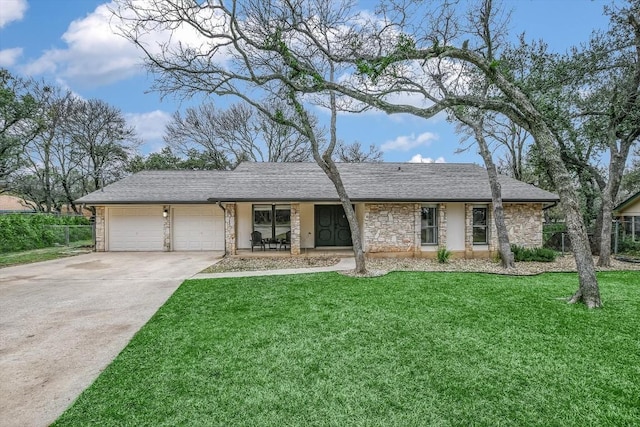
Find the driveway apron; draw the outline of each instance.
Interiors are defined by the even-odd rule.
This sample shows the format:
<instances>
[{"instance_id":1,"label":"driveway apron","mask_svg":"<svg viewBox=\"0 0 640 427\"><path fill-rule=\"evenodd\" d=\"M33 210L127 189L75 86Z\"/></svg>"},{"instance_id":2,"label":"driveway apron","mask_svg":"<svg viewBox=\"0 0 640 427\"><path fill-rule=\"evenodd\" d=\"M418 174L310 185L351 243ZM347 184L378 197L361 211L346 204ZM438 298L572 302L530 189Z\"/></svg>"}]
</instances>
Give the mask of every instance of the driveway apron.
<instances>
[{"instance_id":1,"label":"driveway apron","mask_svg":"<svg viewBox=\"0 0 640 427\"><path fill-rule=\"evenodd\" d=\"M215 262L223 254L210 252L128 253L95 253L57 260L0 269L0 426L45 426L53 422L117 355L183 281Z\"/></svg>"}]
</instances>

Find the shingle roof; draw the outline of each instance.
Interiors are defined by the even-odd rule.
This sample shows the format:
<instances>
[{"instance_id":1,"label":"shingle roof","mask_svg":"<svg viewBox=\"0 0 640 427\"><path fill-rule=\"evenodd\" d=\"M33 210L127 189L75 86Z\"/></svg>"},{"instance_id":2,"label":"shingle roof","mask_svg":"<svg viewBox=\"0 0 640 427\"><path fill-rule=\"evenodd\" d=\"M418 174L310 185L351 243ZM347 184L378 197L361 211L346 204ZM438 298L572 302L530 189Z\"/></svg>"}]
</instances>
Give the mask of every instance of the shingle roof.
<instances>
[{"instance_id":1,"label":"shingle roof","mask_svg":"<svg viewBox=\"0 0 640 427\"><path fill-rule=\"evenodd\" d=\"M91 205L125 203L205 203L209 201L293 201L337 201L338 197L334 186L316 163L254 163L244 162L233 171L144 171L131 176L81 198L77 202ZM473 202L490 202L491 196L486 170L478 165L447 163L339 163L338 167L347 192L353 201L395 201L444 202L458 201ZM505 176L500 176L503 200L507 202L537 202L550 203L559 200L555 194Z\"/></svg>"}]
</instances>

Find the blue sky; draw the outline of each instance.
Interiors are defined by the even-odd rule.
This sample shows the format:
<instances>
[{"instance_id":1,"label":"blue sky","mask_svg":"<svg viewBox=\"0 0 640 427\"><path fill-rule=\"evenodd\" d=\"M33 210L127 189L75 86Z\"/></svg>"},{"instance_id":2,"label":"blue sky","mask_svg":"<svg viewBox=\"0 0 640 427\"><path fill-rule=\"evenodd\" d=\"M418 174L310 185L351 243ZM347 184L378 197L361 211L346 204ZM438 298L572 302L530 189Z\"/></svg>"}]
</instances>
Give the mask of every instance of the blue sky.
<instances>
[{"instance_id":1,"label":"blue sky","mask_svg":"<svg viewBox=\"0 0 640 427\"><path fill-rule=\"evenodd\" d=\"M151 79L139 65L140 55L126 41L109 33L107 2L98 0L0 0L0 67L7 68L15 75L42 79L68 89L85 99L95 98L103 100L120 109L143 140L142 152L158 151L164 144L162 138L164 127L174 112L201 101L182 102L168 98L161 100L157 93L147 93ZM338 123L340 138L346 142L360 141L364 146L375 144L384 151L384 160L402 162L414 160L483 163L473 149L459 155L454 153L461 146L452 126L440 117L427 120L406 116L387 116L380 114L366 114L357 116L341 116ZM606 28L608 21L602 13L603 5L610 3L600 0L505 0L506 6L512 9L511 30L514 36L525 31L527 39L544 39L553 51L564 52L568 47L587 41L592 30ZM213 99L215 105L224 106L224 101Z\"/></svg>"}]
</instances>

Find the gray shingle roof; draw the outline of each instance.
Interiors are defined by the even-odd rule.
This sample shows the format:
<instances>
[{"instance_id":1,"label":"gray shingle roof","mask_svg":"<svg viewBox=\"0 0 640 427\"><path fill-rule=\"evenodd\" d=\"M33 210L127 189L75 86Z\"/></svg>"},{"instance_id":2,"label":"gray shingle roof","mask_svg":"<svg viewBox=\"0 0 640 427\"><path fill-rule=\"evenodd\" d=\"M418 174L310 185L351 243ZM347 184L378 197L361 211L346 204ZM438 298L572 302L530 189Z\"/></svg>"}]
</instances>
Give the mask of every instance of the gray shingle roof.
<instances>
[{"instance_id":1,"label":"gray shingle roof","mask_svg":"<svg viewBox=\"0 0 640 427\"><path fill-rule=\"evenodd\" d=\"M81 198L77 202L91 205L129 203L206 203L210 201L252 201L256 202L279 201L337 201L338 197L334 186L316 163L252 163L244 162L233 171L144 171L126 178ZM474 202L490 202L491 196L486 170L478 165L447 163L343 163L338 165L346 190L353 201L392 201L445 202L457 201ZM558 200L557 195L505 176L499 176L505 202L537 202L550 203Z\"/></svg>"}]
</instances>

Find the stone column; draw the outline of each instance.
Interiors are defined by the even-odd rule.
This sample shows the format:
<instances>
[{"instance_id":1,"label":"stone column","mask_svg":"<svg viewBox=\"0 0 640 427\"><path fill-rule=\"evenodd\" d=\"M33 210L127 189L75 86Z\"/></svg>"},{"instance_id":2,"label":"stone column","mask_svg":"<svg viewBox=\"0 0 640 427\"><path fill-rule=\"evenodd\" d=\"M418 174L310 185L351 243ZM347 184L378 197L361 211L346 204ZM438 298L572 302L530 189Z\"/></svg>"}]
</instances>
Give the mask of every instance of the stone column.
<instances>
[{"instance_id":1,"label":"stone column","mask_svg":"<svg viewBox=\"0 0 640 427\"><path fill-rule=\"evenodd\" d=\"M231 255L235 255L237 252L236 225L236 203L226 203L224 212L225 218L224 217L225 223L224 227L225 233L225 248L226 254Z\"/></svg>"},{"instance_id":2,"label":"stone column","mask_svg":"<svg viewBox=\"0 0 640 427\"><path fill-rule=\"evenodd\" d=\"M422 205L417 202L414 206L414 234L413 238L414 242L414 256L419 256L422 250L421 235L421 211Z\"/></svg>"},{"instance_id":3,"label":"stone column","mask_svg":"<svg viewBox=\"0 0 640 427\"><path fill-rule=\"evenodd\" d=\"M301 245L301 236L300 213L300 206L297 202L291 205L290 219L291 223L291 229L290 250L292 255L300 255Z\"/></svg>"},{"instance_id":4,"label":"stone column","mask_svg":"<svg viewBox=\"0 0 640 427\"><path fill-rule=\"evenodd\" d=\"M105 234L106 230L105 224L106 220L105 216L106 214L106 210L104 206L97 206L95 214L95 252L104 252L106 249L106 238Z\"/></svg>"},{"instance_id":5,"label":"stone column","mask_svg":"<svg viewBox=\"0 0 640 427\"><path fill-rule=\"evenodd\" d=\"M438 206L438 247L446 249L447 247L447 205L444 203L440 203Z\"/></svg>"},{"instance_id":6,"label":"stone column","mask_svg":"<svg viewBox=\"0 0 640 427\"><path fill-rule=\"evenodd\" d=\"M166 217L164 217L163 226L163 249L166 253L172 250L171 245L171 240L172 242L171 235L172 231L171 228L171 211L169 205L163 205L163 216L164 216L164 212L168 212L167 213Z\"/></svg>"},{"instance_id":7,"label":"stone column","mask_svg":"<svg viewBox=\"0 0 640 427\"><path fill-rule=\"evenodd\" d=\"M473 204L465 204L465 258L469 259L473 257Z\"/></svg>"}]
</instances>

